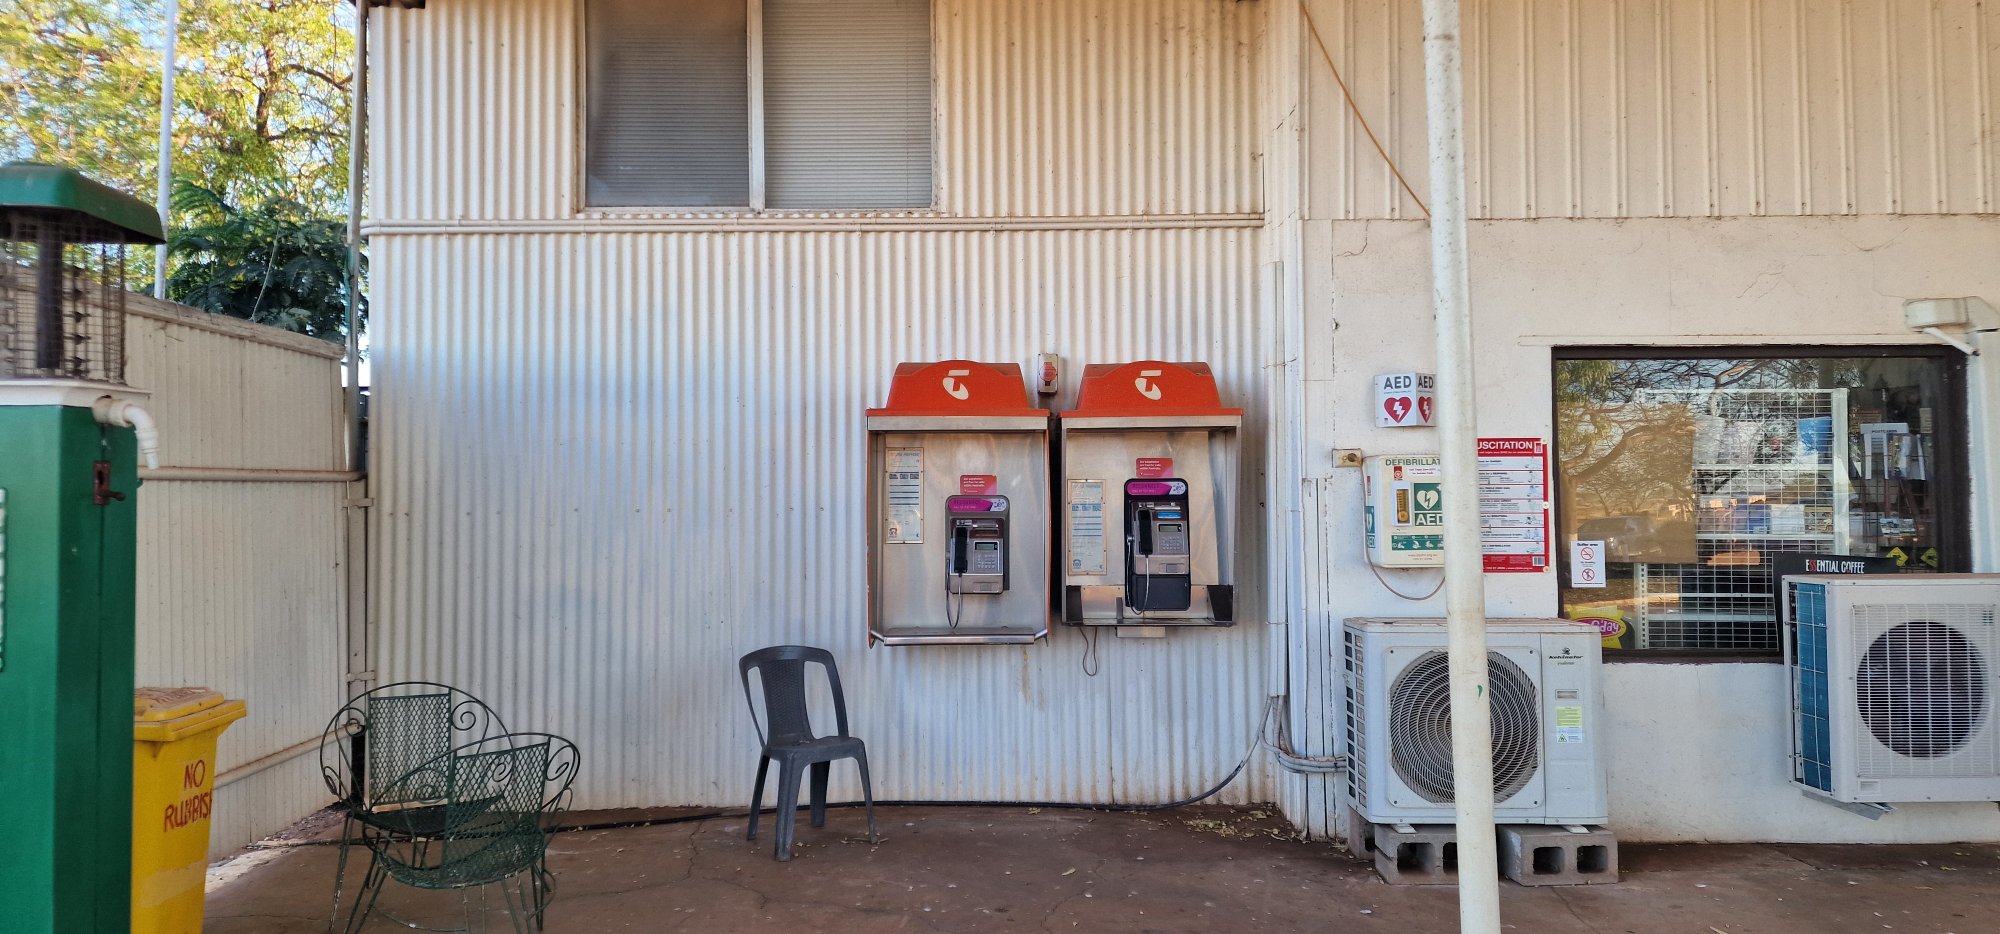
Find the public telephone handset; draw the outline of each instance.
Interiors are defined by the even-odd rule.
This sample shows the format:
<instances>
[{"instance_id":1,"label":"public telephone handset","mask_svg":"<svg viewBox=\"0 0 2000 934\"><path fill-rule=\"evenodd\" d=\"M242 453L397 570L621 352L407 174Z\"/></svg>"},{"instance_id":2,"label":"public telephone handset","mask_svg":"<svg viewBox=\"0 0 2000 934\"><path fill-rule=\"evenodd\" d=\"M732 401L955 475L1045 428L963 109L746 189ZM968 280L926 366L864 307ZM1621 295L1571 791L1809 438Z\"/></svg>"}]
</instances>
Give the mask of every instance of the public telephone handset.
<instances>
[{"instance_id":1,"label":"public telephone handset","mask_svg":"<svg viewBox=\"0 0 2000 934\"><path fill-rule=\"evenodd\" d=\"M965 594L996 595L1005 592L1009 585L1008 552L1008 502L1005 496L983 495L979 496L953 496L947 502L946 608L948 627L956 629ZM952 595L958 595L958 608L953 607Z\"/></svg>"},{"instance_id":2,"label":"public telephone handset","mask_svg":"<svg viewBox=\"0 0 2000 934\"><path fill-rule=\"evenodd\" d=\"M1168 478L1125 481L1124 514L1127 531L1125 605L1134 612L1189 610L1192 600L1191 573L1191 544L1188 484L1183 480Z\"/></svg>"}]
</instances>

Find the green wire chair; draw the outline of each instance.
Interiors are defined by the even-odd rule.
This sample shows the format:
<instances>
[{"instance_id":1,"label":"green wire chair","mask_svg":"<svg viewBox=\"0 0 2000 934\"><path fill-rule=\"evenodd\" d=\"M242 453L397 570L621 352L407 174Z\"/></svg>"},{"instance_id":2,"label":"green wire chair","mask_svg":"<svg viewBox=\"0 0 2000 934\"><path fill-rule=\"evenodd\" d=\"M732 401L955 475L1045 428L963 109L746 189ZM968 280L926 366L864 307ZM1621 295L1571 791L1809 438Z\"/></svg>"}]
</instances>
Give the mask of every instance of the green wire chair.
<instances>
[{"instance_id":1,"label":"green wire chair","mask_svg":"<svg viewBox=\"0 0 2000 934\"><path fill-rule=\"evenodd\" d=\"M339 926L350 850L364 826L389 831L378 815L396 813L413 802L401 796L412 790L398 787L398 781L456 747L508 733L498 714L477 698L450 686L433 682L413 681L383 685L354 698L333 715L322 738L320 756L323 778L344 817L329 926L330 931ZM350 907L350 928L359 911Z\"/></svg>"},{"instance_id":2,"label":"green wire chair","mask_svg":"<svg viewBox=\"0 0 2000 934\"><path fill-rule=\"evenodd\" d=\"M529 918L541 930L555 883L547 867L548 838L567 803L580 761L576 746L565 739L545 733L511 733L459 746L424 763L390 784L391 797L405 804L393 810L379 811L361 825L361 840L374 858L359 890L348 930L357 932L375 908L383 886L389 879L417 889L460 890L468 921L465 928L427 928L431 930L470 930L471 924L470 890L501 882L515 931L526 932ZM405 919L391 918L409 927L423 927Z\"/></svg>"}]
</instances>

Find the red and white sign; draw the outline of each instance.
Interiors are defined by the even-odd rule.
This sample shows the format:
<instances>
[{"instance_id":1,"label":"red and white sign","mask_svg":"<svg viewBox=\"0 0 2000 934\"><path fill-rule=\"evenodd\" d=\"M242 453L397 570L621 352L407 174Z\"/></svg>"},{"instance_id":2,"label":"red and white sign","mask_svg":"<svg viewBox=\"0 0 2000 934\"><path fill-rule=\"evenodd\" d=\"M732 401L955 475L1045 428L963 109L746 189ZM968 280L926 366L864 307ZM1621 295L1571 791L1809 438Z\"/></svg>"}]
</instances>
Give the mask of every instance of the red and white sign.
<instances>
[{"instance_id":1,"label":"red and white sign","mask_svg":"<svg viewBox=\"0 0 2000 934\"><path fill-rule=\"evenodd\" d=\"M975 495L998 494L997 475L961 475L959 479L961 494Z\"/></svg>"},{"instance_id":2,"label":"red and white sign","mask_svg":"<svg viewBox=\"0 0 2000 934\"><path fill-rule=\"evenodd\" d=\"M1136 458L1135 465L1135 473L1137 478L1146 479L1169 477L1173 476L1173 466L1174 462L1172 458L1150 457Z\"/></svg>"},{"instance_id":3,"label":"red and white sign","mask_svg":"<svg viewBox=\"0 0 2000 934\"><path fill-rule=\"evenodd\" d=\"M1550 567L1548 467L1548 443L1540 438L1482 438L1477 441L1479 504L1482 530L1481 541L1484 569L1487 573L1541 573Z\"/></svg>"},{"instance_id":4,"label":"red and white sign","mask_svg":"<svg viewBox=\"0 0 2000 934\"><path fill-rule=\"evenodd\" d=\"M1379 375L1375 377L1375 419L1378 427L1423 427L1432 425L1435 410L1434 393L1434 378L1433 374L1412 372Z\"/></svg>"}]
</instances>

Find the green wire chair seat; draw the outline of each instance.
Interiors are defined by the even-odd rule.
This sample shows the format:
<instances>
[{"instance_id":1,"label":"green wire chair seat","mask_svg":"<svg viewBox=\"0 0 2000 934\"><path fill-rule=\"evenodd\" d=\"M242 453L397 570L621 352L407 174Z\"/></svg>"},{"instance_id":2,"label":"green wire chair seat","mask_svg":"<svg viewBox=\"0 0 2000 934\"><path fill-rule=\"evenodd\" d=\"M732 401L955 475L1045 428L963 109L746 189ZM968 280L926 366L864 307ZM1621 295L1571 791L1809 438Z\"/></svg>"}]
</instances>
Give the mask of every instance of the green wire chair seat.
<instances>
[{"instance_id":1,"label":"green wire chair seat","mask_svg":"<svg viewBox=\"0 0 2000 934\"><path fill-rule=\"evenodd\" d=\"M509 733L458 746L423 763L383 787L383 800L398 802L397 806L375 809L360 825L360 841L374 858L363 884L351 928L366 918L387 879L420 889L465 889L524 877L516 926L521 929L527 915L539 929L554 885L546 867L547 841L567 803L580 761L576 747L566 739L544 733Z\"/></svg>"}]
</instances>

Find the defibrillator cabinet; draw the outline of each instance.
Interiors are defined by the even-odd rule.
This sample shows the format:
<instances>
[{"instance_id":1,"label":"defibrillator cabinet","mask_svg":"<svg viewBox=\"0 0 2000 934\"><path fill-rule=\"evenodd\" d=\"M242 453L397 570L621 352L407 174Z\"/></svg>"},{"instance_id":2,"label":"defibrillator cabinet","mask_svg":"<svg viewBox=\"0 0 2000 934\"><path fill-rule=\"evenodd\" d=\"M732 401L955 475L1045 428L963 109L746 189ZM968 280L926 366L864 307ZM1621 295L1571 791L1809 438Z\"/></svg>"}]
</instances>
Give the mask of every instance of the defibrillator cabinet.
<instances>
[{"instance_id":1,"label":"defibrillator cabinet","mask_svg":"<svg viewBox=\"0 0 2000 934\"><path fill-rule=\"evenodd\" d=\"M1223 407L1212 371L1205 363L1145 361L1114 365L1096 364L1085 367L1076 407L1058 417L1061 474L1058 534L1061 544L1062 614L1066 624L1117 627L1227 626L1235 621L1234 561L1239 537L1239 433L1243 410Z\"/></svg>"},{"instance_id":2,"label":"defibrillator cabinet","mask_svg":"<svg viewBox=\"0 0 2000 934\"><path fill-rule=\"evenodd\" d=\"M1051 603L1049 411L1031 407L1019 365L955 361L899 364L884 407L867 410L868 616L870 645L962 645L1031 643L1048 635Z\"/></svg>"}]
</instances>

